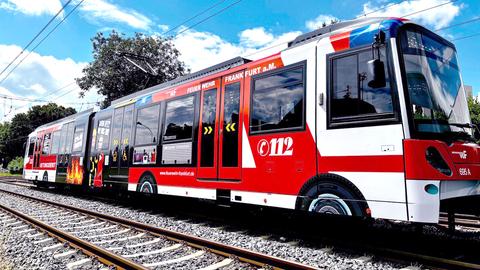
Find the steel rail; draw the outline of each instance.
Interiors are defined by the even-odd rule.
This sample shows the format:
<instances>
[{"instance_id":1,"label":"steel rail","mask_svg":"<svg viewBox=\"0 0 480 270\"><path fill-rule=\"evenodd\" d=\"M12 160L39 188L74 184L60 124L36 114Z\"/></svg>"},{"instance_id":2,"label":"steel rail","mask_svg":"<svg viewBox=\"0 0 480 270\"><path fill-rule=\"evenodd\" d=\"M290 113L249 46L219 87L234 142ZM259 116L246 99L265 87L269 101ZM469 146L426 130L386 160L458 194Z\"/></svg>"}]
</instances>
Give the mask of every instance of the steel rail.
<instances>
[{"instance_id":1,"label":"steel rail","mask_svg":"<svg viewBox=\"0 0 480 270\"><path fill-rule=\"evenodd\" d=\"M73 247L81 251L87 255L96 258L101 262L109 266L114 266L118 269L128 269L143 270L148 269L141 265L106 250L100 247L83 240L77 237L55 228L39 220L24 214L0 203L0 208L6 211L37 228L62 242L66 242Z\"/></svg>"},{"instance_id":2,"label":"steel rail","mask_svg":"<svg viewBox=\"0 0 480 270\"><path fill-rule=\"evenodd\" d=\"M9 191L0 189L1 192L50 205L86 214L97 218L116 223L129 226L139 230L145 231L156 235L163 236L171 240L184 243L195 248L205 248L211 252L225 257L234 256L241 261L269 269L299 269L310 270L318 268L300 263L276 257L261 253L238 247L233 246L187 234L158 227L119 217L112 216L68 205L62 205L62 204ZM79 240L84 241L77 238Z\"/></svg>"}]
</instances>

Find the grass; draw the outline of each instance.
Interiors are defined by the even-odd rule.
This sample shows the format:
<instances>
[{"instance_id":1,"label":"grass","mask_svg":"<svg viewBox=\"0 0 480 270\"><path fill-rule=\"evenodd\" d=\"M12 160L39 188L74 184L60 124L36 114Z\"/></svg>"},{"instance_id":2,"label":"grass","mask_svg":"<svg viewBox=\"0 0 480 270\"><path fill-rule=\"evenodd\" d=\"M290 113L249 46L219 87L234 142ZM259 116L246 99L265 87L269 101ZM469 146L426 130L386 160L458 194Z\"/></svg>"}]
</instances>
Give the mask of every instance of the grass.
<instances>
[{"instance_id":1,"label":"grass","mask_svg":"<svg viewBox=\"0 0 480 270\"><path fill-rule=\"evenodd\" d=\"M17 174L12 174L9 172L0 172L0 177L11 176L16 176L20 177L23 175L19 173Z\"/></svg>"}]
</instances>

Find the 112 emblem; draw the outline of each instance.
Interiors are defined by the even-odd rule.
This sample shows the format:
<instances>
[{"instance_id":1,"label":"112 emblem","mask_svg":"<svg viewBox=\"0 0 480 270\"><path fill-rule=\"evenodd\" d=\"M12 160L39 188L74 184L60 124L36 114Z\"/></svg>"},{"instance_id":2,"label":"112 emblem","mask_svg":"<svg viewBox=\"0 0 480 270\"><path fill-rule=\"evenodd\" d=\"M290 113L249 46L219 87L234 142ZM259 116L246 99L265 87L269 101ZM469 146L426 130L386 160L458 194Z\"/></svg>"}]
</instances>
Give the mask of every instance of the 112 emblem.
<instances>
[{"instance_id":1,"label":"112 emblem","mask_svg":"<svg viewBox=\"0 0 480 270\"><path fill-rule=\"evenodd\" d=\"M257 145L257 151L260 156L293 156L293 139L290 137L286 137L284 138L273 138L268 141L265 139L260 140Z\"/></svg>"}]
</instances>

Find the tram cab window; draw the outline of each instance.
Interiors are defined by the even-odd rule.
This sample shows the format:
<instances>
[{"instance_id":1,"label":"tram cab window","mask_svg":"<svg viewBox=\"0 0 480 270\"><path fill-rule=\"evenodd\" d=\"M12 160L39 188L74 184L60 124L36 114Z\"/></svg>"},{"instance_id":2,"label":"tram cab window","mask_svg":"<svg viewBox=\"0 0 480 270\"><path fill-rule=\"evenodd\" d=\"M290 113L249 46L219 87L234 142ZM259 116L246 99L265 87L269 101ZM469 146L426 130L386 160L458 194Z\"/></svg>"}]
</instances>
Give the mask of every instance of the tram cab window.
<instances>
[{"instance_id":1,"label":"tram cab window","mask_svg":"<svg viewBox=\"0 0 480 270\"><path fill-rule=\"evenodd\" d=\"M143 108L139 109L137 113L136 129L135 138L135 145L156 144L158 141L157 135L158 133L159 121L158 121L160 110L160 105L156 103L156 105Z\"/></svg>"},{"instance_id":2,"label":"tram cab window","mask_svg":"<svg viewBox=\"0 0 480 270\"><path fill-rule=\"evenodd\" d=\"M369 49L355 53L351 53L330 57L330 91L329 95L330 117L330 121L334 123L345 122L350 122L356 118L361 117L362 119L370 117L376 118L388 115L391 117L393 113L392 93L389 79L388 68L385 69L386 86L379 88L371 88L367 83L373 79L369 77L367 62L372 60L372 51ZM385 49L381 49L381 60L386 64Z\"/></svg>"},{"instance_id":3,"label":"tram cab window","mask_svg":"<svg viewBox=\"0 0 480 270\"><path fill-rule=\"evenodd\" d=\"M252 106L250 132L257 133L297 129L304 129L304 123L305 107L304 103L305 91L304 85L305 71L305 64L281 69L271 74L255 78L253 81Z\"/></svg>"}]
</instances>

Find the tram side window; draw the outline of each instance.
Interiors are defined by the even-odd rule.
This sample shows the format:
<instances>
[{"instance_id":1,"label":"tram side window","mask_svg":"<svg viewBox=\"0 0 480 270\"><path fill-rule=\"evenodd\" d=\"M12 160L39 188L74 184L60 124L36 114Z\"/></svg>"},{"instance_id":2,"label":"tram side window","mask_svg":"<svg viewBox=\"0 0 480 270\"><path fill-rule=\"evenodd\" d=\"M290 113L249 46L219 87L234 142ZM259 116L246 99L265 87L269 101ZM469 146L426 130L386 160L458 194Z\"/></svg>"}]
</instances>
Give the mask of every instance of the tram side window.
<instances>
[{"instance_id":1,"label":"tram side window","mask_svg":"<svg viewBox=\"0 0 480 270\"><path fill-rule=\"evenodd\" d=\"M72 122L73 123L69 123L67 129L65 152L66 154L70 154L72 149L73 137L74 127L74 123Z\"/></svg>"},{"instance_id":2,"label":"tram side window","mask_svg":"<svg viewBox=\"0 0 480 270\"><path fill-rule=\"evenodd\" d=\"M175 100L167 102L165 121L165 128L163 134L163 140L166 141L188 139L192 138L194 115L194 96L190 96L185 98Z\"/></svg>"},{"instance_id":3,"label":"tram side window","mask_svg":"<svg viewBox=\"0 0 480 270\"><path fill-rule=\"evenodd\" d=\"M102 119L98 121L97 133L96 137L97 137L96 149L99 150L103 150L108 149L109 145L110 128L111 122L110 118L106 119Z\"/></svg>"},{"instance_id":4,"label":"tram side window","mask_svg":"<svg viewBox=\"0 0 480 270\"><path fill-rule=\"evenodd\" d=\"M50 153L51 145L51 133L48 133L44 135L42 151L43 156L44 155L48 155Z\"/></svg>"},{"instance_id":5,"label":"tram side window","mask_svg":"<svg viewBox=\"0 0 480 270\"><path fill-rule=\"evenodd\" d=\"M79 152L81 151L83 146L84 128L80 126L76 126L78 127L75 127L75 130L73 138L73 145L72 152Z\"/></svg>"},{"instance_id":6,"label":"tram side window","mask_svg":"<svg viewBox=\"0 0 480 270\"><path fill-rule=\"evenodd\" d=\"M289 67L282 69L277 72L256 78L253 81L252 109L250 127L250 131L254 133L298 129L304 129L305 104L304 100L305 92L304 79L305 65L295 66L297 67Z\"/></svg>"},{"instance_id":7,"label":"tram side window","mask_svg":"<svg viewBox=\"0 0 480 270\"><path fill-rule=\"evenodd\" d=\"M60 131L55 131L54 133L53 131L52 137L51 154L57 154L59 149L60 139Z\"/></svg>"},{"instance_id":8,"label":"tram side window","mask_svg":"<svg viewBox=\"0 0 480 270\"><path fill-rule=\"evenodd\" d=\"M58 153L60 154L64 154L65 153L66 145L67 133L67 129L68 125L63 125L60 132L59 145Z\"/></svg>"},{"instance_id":9,"label":"tram side window","mask_svg":"<svg viewBox=\"0 0 480 270\"><path fill-rule=\"evenodd\" d=\"M168 101L166 105L164 128L163 132L162 159L162 164L192 164L192 149L193 127L195 112L194 96L190 96L179 99Z\"/></svg>"},{"instance_id":10,"label":"tram side window","mask_svg":"<svg viewBox=\"0 0 480 270\"><path fill-rule=\"evenodd\" d=\"M351 121L355 117L378 117L383 114L393 114L393 109L392 94L387 69L385 70L386 86L381 88L370 88L367 83L373 79L369 77L367 62L372 59L371 50L365 50L360 52L352 54L340 56L333 56L330 60L331 77L330 92L330 116L331 122ZM386 64L385 49L381 50L381 60Z\"/></svg>"},{"instance_id":11,"label":"tram side window","mask_svg":"<svg viewBox=\"0 0 480 270\"><path fill-rule=\"evenodd\" d=\"M136 127L135 140L135 145L156 144L158 140L157 138L159 122L158 120L159 116L160 109L160 105L156 103L156 105L143 108L138 110L137 115Z\"/></svg>"}]
</instances>

